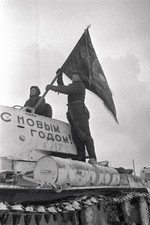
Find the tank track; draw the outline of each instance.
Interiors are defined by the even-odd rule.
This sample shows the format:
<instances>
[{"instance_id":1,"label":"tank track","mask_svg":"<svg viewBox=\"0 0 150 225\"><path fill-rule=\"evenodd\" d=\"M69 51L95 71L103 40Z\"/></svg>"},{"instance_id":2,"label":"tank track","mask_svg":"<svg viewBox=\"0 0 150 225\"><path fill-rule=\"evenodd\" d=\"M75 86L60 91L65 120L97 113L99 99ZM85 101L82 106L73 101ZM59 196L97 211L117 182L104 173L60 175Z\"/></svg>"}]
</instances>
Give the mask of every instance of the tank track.
<instances>
[{"instance_id":1,"label":"tank track","mask_svg":"<svg viewBox=\"0 0 150 225\"><path fill-rule=\"evenodd\" d=\"M83 196L71 198L67 198L64 200L51 204L41 204L35 205L25 204L10 204L6 202L0 202L0 224L3 225L120 225L128 225L126 224L133 225L139 224L144 225L149 225L150 222L149 217L149 203L148 201L149 193L130 192L128 193L113 197L109 196L102 195L88 196Z\"/></svg>"}]
</instances>

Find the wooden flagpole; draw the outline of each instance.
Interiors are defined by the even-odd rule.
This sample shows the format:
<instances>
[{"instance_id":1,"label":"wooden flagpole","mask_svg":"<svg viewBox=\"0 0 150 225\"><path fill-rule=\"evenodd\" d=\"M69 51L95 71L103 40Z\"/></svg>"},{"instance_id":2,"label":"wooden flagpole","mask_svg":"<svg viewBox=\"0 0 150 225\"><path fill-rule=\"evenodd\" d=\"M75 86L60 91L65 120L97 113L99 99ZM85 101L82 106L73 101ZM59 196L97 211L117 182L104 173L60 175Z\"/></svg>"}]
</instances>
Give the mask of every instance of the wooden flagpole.
<instances>
[{"instance_id":1,"label":"wooden flagpole","mask_svg":"<svg viewBox=\"0 0 150 225\"><path fill-rule=\"evenodd\" d=\"M43 94L37 103L34 107L35 112L36 110L39 106L44 98L48 92L50 90L45 90L44 94ZM54 81L55 82L59 75L59 74L58 72L50 84L51 85L53 85Z\"/></svg>"}]
</instances>

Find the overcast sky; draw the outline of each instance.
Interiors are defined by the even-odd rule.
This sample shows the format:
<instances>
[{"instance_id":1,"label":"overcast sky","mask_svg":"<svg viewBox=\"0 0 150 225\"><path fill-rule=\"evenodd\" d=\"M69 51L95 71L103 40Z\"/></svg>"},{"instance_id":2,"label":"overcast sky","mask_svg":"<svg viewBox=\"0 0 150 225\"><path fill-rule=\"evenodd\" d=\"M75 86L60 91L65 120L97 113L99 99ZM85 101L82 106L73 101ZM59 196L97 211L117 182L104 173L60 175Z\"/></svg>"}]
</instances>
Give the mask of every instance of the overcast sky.
<instances>
[{"instance_id":1,"label":"overcast sky","mask_svg":"<svg viewBox=\"0 0 150 225\"><path fill-rule=\"evenodd\" d=\"M0 0L0 105L14 106L15 105L23 105L28 97L30 85L38 85L43 93L47 84L51 82L55 75L56 71L64 62L83 33L85 28L91 23L91 26L89 30L92 42L112 92L116 108L119 124L117 124L113 118L103 105L102 101L88 91L86 97L86 104L90 111L91 117L90 122L91 132L95 143L96 153L99 161L108 160L112 166L117 167L133 168L133 158L135 163L136 171L138 175L141 168L150 166L150 63L150 0ZM50 91L46 97L46 101L52 105L53 109L54 118L66 121L67 99L65 95L57 94ZM65 81L67 85L70 81L66 77Z\"/></svg>"}]
</instances>

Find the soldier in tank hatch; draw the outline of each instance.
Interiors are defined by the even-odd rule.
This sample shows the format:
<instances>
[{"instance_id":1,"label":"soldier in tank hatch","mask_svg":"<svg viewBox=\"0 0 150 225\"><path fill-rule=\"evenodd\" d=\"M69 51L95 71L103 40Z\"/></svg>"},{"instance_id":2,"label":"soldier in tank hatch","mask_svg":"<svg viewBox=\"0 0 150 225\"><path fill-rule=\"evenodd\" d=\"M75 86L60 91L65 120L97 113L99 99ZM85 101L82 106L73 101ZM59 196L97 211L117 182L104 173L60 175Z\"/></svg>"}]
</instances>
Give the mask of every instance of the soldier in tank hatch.
<instances>
[{"instance_id":1,"label":"soldier in tank hatch","mask_svg":"<svg viewBox=\"0 0 150 225\"><path fill-rule=\"evenodd\" d=\"M78 160L83 161L85 161L85 145L89 156L89 163L93 164L97 162L94 145L94 142L91 136L89 125L89 121L90 115L88 110L84 103L85 97L85 87L82 81L78 72L73 72L72 75L72 83L67 86L63 84L62 76L62 72L60 69L57 71L58 77L58 86L47 85L45 90L51 90L60 93L68 95L68 107L67 118L71 126L71 130L73 139L77 148L78 156Z\"/></svg>"},{"instance_id":2,"label":"soldier in tank hatch","mask_svg":"<svg viewBox=\"0 0 150 225\"><path fill-rule=\"evenodd\" d=\"M40 100L41 96L40 97L41 92L38 86L31 86L30 91L29 99L25 102L24 107L28 107L27 106L34 108L38 101ZM46 103L45 99L43 98L39 106L35 111L36 114L45 116L51 118L52 116L52 106L51 108L50 104Z\"/></svg>"}]
</instances>

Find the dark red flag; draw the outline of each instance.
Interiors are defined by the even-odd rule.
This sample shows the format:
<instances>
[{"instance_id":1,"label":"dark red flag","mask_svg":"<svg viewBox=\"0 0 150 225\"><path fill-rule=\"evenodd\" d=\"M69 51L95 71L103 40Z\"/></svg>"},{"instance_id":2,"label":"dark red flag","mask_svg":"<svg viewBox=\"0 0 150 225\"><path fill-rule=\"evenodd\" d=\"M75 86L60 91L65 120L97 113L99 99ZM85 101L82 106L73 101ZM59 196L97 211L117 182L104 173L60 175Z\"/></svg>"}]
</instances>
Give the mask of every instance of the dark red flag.
<instances>
[{"instance_id":1,"label":"dark red flag","mask_svg":"<svg viewBox=\"0 0 150 225\"><path fill-rule=\"evenodd\" d=\"M103 100L104 104L107 108L113 115L115 118L117 122L116 111L114 103L111 92L104 73L102 68L100 64L93 46L92 43L89 32L87 28L72 51L67 59L61 68L64 73L71 79L72 71L76 71L80 72L81 77L86 88L97 95L99 97Z\"/></svg>"}]
</instances>

